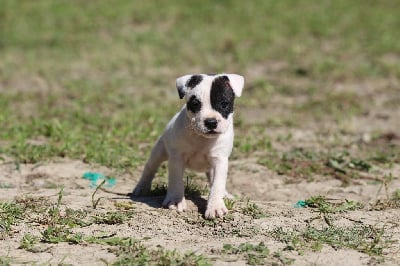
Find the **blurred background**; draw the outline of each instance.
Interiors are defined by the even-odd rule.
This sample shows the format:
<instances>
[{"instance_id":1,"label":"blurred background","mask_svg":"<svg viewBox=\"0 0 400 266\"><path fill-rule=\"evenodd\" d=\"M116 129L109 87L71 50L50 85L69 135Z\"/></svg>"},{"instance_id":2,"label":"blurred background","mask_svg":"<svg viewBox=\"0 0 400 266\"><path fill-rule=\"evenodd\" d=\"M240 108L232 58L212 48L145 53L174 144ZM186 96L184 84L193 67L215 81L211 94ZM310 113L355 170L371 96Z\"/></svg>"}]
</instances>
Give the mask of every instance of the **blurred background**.
<instances>
[{"instance_id":1,"label":"blurred background","mask_svg":"<svg viewBox=\"0 0 400 266\"><path fill-rule=\"evenodd\" d=\"M240 1L236 0L214 1L143 1L121 0L117 1L45 0L0 0L0 153L23 163L32 163L56 157L69 157L120 169L133 169L143 163L153 143L171 116L181 105L175 86L175 79L184 74L230 72L245 75L246 83L242 98L237 100L236 119L237 136L234 158L251 156L263 160L266 151L283 152L294 146L309 146L317 150L329 150L359 138L368 142L375 137L398 131L400 92L399 88L400 68L400 2L395 0L373 1L327 1Z\"/></svg>"}]
</instances>

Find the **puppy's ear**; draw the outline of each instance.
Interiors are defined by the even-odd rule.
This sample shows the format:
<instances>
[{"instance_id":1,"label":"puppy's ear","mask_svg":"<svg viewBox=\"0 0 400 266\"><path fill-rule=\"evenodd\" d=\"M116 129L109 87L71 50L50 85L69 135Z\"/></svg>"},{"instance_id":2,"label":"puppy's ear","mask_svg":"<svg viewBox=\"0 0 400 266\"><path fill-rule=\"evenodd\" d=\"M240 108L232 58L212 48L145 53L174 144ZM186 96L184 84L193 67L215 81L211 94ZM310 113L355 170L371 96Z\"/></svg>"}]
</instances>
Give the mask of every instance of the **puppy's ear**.
<instances>
[{"instance_id":1,"label":"puppy's ear","mask_svg":"<svg viewBox=\"0 0 400 266\"><path fill-rule=\"evenodd\" d=\"M244 84L244 77L240 75L234 74L224 74L229 78L230 84L233 90L236 97L240 97L242 93L242 91Z\"/></svg>"},{"instance_id":2,"label":"puppy's ear","mask_svg":"<svg viewBox=\"0 0 400 266\"><path fill-rule=\"evenodd\" d=\"M185 75L180 77L176 79L176 85L180 99L182 99L186 94L189 88L190 89L195 87L203 80L203 76L201 75L196 75L198 74L194 75Z\"/></svg>"}]
</instances>

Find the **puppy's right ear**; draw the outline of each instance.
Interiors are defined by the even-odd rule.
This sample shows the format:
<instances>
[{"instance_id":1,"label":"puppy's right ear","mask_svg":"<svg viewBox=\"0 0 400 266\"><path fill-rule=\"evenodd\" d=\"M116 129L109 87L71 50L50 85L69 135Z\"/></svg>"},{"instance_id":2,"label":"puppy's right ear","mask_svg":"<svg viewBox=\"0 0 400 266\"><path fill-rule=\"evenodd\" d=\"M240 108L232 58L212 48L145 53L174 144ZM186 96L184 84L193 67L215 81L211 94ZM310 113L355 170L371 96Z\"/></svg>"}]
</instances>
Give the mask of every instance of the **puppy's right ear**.
<instances>
[{"instance_id":1,"label":"puppy's right ear","mask_svg":"<svg viewBox=\"0 0 400 266\"><path fill-rule=\"evenodd\" d=\"M182 99L186 94L189 88L190 89L191 89L195 87L203 80L203 76L201 75L194 74L190 75L185 75L176 79L176 85L180 99Z\"/></svg>"},{"instance_id":2,"label":"puppy's right ear","mask_svg":"<svg viewBox=\"0 0 400 266\"><path fill-rule=\"evenodd\" d=\"M191 75L185 75L176 79L176 88L177 88L180 99L182 99L185 95L188 89L187 84L190 79L193 76Z\"/></svg>"}]
</instances>

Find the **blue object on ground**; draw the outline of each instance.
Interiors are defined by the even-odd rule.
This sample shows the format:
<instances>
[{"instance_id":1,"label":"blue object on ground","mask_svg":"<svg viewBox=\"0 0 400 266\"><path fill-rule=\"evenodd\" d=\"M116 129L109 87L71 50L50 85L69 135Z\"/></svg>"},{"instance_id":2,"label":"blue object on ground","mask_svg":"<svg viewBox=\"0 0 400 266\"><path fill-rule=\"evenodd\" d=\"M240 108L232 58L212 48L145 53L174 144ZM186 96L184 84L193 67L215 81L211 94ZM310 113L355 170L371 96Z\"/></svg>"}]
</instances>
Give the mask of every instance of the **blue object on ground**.
<instances>
[{"instance_id":1,"label":"blue object on ground","mask_svg":"<svg viewBox=\"0 0 400 266\"><path fill-rule=\"evenodd\" d=\"M103 180L107 180L106 181L104 185L106 188L110 188L116 185L116 179L113 177L108 177L100 173L94 172L87 172L83 174L82 178L89 180L91 182L90 185L91 188L96 188Z\"/></svg>"},{"instance_id":2,"label":"blue object on ground","mask_svg":"<svg viewBox=\"0 0 400 266\"><path fill-rule=\"evenodd\" d=\"M303 208L307 207L307 203L303 200L299 200L294 206L296 208Z\"/></svg>"}]
</instances>

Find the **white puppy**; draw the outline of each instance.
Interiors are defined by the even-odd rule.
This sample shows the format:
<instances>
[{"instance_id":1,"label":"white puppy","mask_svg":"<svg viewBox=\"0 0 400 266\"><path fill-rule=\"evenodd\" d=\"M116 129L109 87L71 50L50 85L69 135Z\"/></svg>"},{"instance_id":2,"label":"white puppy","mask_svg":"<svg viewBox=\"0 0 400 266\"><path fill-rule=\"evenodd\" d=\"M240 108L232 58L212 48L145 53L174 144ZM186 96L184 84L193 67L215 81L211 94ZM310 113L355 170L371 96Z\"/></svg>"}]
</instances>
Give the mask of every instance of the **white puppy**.
<instances>
[{"instance_id":1,"label":"white puppy","mask_svg":"<svg viewBox=\"0 0 400 266\"><path fill-rule=\"evenodd\" d=\"M234 135L233 126L233 110L235 97L241 96L244 80L242 76L234 74L219 74L215 75L201 74L183 76L175 80L180 99L185 98L186 103L180 111L171 119L162 135L156 143L147 162L140 180L132 194L136 196L144 194L150 190L152 181L158 168L162 162L168 160L168 185L166 198L163 202L163 206L180 212L186 210L186 204L184 194L184 184L183 177L185 167L193 170L206 172L211 187L205 214L205 218L221 217L228 212L223 200L224 196L228 195L226 191L226 182L228 170L228 159L232 151Z\"/></svg>"}]
</instances>

